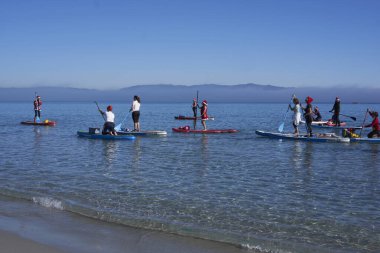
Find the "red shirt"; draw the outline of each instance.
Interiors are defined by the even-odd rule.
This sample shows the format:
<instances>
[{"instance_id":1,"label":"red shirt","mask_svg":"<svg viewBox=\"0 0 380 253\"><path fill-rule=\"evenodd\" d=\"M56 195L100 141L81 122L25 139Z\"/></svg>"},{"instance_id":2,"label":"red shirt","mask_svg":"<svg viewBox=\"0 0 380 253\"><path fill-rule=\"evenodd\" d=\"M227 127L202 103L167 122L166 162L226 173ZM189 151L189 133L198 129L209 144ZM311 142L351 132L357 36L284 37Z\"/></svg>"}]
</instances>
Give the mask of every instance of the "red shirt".
<instances>
[{"instance_id":1,"label":"red shirt","mask_svg":"<svg viewBox=\"0 0 380 253\"><path fill-rule=\"evenodd\" d=\"M371 124L364 126L367 127L372 127L373 130L380 131L379 120L377 116L376 118L374 118Z\"/></svg>"},{"instance_id":2,"label":"red shirt","mask_svg":"<svg viewBox=\"0 0 380 253\"><path fill-rule=\"evenodd\" d=\"M208 119L207 110L207 105L202 104L204 105L201 107L201 118L204 119Z\"/></svg>"}]
</instances>

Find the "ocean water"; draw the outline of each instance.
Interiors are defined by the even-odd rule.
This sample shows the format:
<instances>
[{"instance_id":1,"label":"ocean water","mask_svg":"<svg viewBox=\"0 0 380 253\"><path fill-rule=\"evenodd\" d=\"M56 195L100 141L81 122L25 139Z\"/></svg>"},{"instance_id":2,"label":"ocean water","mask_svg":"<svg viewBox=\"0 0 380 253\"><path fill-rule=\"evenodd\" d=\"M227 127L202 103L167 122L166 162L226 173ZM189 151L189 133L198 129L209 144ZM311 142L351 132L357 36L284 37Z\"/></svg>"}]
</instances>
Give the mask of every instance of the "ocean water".
<instances>
[{"instance_id":1,"label":"ocean water","mask_svg":"<svg viewBox=\"0 0 380 253\"><path fill-rule=\"evenodd\" d=\"M141 129L146 130L167 130L167 137L139 137L133 141L112 141L83 139L76 136L76 131L90 127L101 127L102 119L93 103L45 103L43 107L42 118L57 121L57 127L21 126L20 121L33 119L32 103L2 103L0 130L0 195L10 196L17 200L28 200L42 206L71 212L108 222L230 243L246 249L264 252L380 252L380 144L356 143L308 143L268 139L254 135L256 129L277 131L287 108L285 104L209 104L209 115L214 116L216 120L207 122L209 128L236 128L240 133L207 135L172 133L171 128L186 125L192 126L193 122L173 120L176 115L191 115L191 104L141 104ZM346 118L351 125L362 125L366 108L380 110L380 105L342 104L342 113L357 117L356 123ZM117 123L126 118L124 127L134 128L129 111L130 104L113 104ZM332 105L320 104L323 118L328 118ZM286 120L285 131L292 131L290 112Z\"/></svg>"}]
</instances>

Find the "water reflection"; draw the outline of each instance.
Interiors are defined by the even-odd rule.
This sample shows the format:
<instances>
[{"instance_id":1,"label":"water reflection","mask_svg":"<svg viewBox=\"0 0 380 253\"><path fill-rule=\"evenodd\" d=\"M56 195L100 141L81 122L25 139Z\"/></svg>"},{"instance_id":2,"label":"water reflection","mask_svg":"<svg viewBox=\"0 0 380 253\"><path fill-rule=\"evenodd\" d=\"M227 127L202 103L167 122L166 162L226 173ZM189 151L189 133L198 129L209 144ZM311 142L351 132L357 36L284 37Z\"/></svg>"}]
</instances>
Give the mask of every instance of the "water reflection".
<instances>
[{"instance_id":1,"label":"water reflection","mask_svg":"<svg viewBox=\"0 0 380 253\"><path fill-rule=\"evenodd\" d=\"M40 127L36 126L33 126L34 139L33 142L33 155L32 159L34 167L35 166L40 166L41 156L43 156L43 152L41 149L41 144L42 136Z\"/></svg>"},{"instance_id":2,"label":"water reflection","mask_svg":"<svg viewBox=\"0 0 380 253\"><path fill-rule=\"evenodd\" d=\"M292 155L290 156L293 167L294 168L298 169L303 168L311 169L313 164L313 146L314 144L310 142L302 143L297 141L293 143Z\"/></svg>"},{"instance_id":3,"label":"water reflection","mask_svg":"<svg viewBox=\"0 0 380 253\"><path fill-rule=\"evenodd\" d=\"M201 139L201 147L199 152L200 152L199 156L201 157L201 164L200 169L201 167L200 173L202 177L206 172L208 170L209 162L209 136L206 134L202 134Z\"/></svg>"},{"instance_id":4,"label":"water reflection","mask_svg":"<svg viewBox=\"0 0 380 253\"><path fill-rule=\"evenodd\" d=\"M104 144L103 146L104 156L107 164L107 168L113 167L112 166L117 157L118 148L119 142L117 141L104 141L103 144Z\"/></svg>"},{"instance_id":5,"label":"water reflection","mask_svg":"<svg viewBox=\"0 0 380 253\"><path fill-rule=\"evenodd\" d=\"M134 169L138 169L140 167L140 163L142 152L141 143L141 139L142 138L138 137L133 141L133 154L132 165Z\"/></svg>"}]
</instances>

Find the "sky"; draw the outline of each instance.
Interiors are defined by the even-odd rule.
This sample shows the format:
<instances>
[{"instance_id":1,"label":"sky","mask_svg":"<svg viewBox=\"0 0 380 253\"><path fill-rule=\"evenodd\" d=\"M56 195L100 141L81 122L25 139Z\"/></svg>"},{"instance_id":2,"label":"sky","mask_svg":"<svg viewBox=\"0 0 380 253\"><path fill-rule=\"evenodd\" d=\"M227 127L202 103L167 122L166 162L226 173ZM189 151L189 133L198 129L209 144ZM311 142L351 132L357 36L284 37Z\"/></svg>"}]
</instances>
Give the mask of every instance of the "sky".
<instances>
[{"instance_id":1,"label":"sky","mask_svg":"<svg viewBox=\"0 0 380 253\"><path fill-rule=\"evenodd\" d=\"M117 88L146 84L175 84L179 85L220 84L230 85L247 83L268 84L289 87L320 87L345 86L380 87L380 1L374 0L184 0L0 0L0 87L61 86L102 89Z\"/></svg>"}]
</instances>

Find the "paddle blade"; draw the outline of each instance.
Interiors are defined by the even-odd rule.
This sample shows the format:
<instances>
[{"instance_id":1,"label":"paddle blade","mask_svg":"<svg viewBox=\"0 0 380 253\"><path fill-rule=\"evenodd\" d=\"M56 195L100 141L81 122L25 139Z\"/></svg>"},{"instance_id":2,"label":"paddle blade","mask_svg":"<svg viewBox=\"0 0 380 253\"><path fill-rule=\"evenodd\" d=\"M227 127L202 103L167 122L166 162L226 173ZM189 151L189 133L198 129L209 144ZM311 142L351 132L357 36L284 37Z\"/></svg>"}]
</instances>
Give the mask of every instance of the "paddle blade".
<instances>
[{"instance_id":1,"label":"paddle blade","mask_svg":"<svg viewBox=\"0 0 380 253\"><path fill-rule=\"evenodd\" d=\"M117 127L116 125L114 129L117 131L121 131L121 124L118 124Z\"/></svg>"},{"instance_id":2,"label":"paddle blade","mask_svg":"<svg viewBox=\"0 0 380 253\"><path fill-rule=\"evenodd\" d=\"M284 123L285 122L281 123L278 129L279 132L283 132L284 127Z\"/></svg>"},{"instance_id":3,"label":"paddle blade","mask_svg":"<svg viewBox=\"0 0 380 253\"><path fill-rule=\"evenodd\" d=\"M352 117L350 118L354 121L356 121L356 117Z\"/></svg>"}]
</instances>

